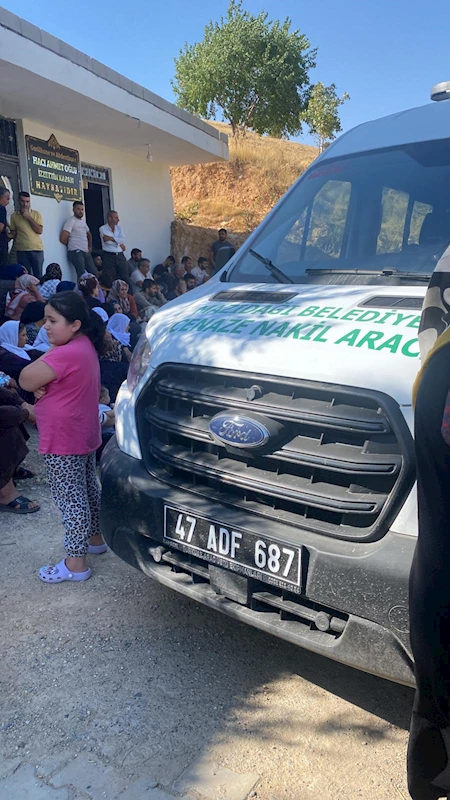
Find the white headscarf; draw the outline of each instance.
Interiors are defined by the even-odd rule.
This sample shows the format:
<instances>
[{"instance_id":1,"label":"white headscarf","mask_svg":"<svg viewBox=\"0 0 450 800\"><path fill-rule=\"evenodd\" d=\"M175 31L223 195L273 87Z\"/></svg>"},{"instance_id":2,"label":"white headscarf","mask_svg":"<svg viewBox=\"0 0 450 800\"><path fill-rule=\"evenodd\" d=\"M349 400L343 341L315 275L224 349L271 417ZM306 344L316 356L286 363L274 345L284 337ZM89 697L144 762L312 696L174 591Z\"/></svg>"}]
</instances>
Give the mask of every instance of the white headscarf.
<instances>
[{"instance_id":1,"label":"white headscarf","mask_svg":"<svg viewBox=\"0 0 450 800\"><path fill-rule=\"evenodd\" d=\"M107 325L107 329L115 339L119 341L123 345L128 347L130 343L130 333L127 333L126 330L130 323L130 319L125 314L115 313L110 318Z\"/></svg>"},{"instance_id":2,"label":"white headscarf","mask_svg":"<svg viewBox=\"0 0 450 800\"><path fill-rule=\"evenodd\" d=\"M30 357L24 348L19 347L18 343L19 333L19 321L7 321L0 326L0 346L17 356L25 360L30 360Z\"/></svg>"},{"instance_id":3,"label":"white headscarf","mask_svg":"<svg viewBox=\"0 0 450 800\"><path fill-rule=\"evenodd\" d=\"M32 346L32 349L36 349L42 352L46 352L50 349L51 345L49 341L47 332L44 326L42 326L39 331L37 336Z\"/></svg>"},{"instance_id":4,"label":"white headscarf","mask_svg":"<svg viewBox=\"0 0 450 800\"><path fill-rule=\"evenodd\" d=\"M102 308L97 306L92 309L105 323L107 323L109 318L107 312Z\"/></svg>"}]
</instances>

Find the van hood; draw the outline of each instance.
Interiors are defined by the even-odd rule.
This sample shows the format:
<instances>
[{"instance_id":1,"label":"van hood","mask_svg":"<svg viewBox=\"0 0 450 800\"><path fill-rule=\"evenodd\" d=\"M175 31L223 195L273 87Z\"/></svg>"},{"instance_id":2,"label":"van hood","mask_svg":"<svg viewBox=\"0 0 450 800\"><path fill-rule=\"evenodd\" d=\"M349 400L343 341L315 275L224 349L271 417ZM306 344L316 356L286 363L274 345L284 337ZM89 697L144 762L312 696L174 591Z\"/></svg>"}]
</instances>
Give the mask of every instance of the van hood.
<instances>
[{"instance_id":1,"label":"van hood","mask_svg":"<svg viewBox=\"0 0 450 800\"><path fill-rule=\"evenodd\" d=\"M202 287L187 294L158 311L148 324L146 333L151 349L150 366L154 368L164 363L196 364L259 374L326 382L375 390L389 394L401 405L410 405L412 385L419 367L418 329L425 287L321 286L254 284L225 284L213 279Z\"/></svg>"}]
</instances>

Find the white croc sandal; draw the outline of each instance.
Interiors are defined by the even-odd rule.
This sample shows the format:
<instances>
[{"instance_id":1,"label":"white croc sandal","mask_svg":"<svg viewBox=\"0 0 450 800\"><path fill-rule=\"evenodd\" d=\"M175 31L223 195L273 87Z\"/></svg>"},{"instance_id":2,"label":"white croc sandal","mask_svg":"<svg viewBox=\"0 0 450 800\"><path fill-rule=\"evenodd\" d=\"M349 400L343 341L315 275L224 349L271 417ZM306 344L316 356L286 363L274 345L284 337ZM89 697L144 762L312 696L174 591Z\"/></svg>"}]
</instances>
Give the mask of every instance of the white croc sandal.
<instances>
[{"instance_id":1,"label":"white croc sandal","mask_svg":"<svg viewBox=\"0 0 450 800\"><path fill-rule=\"evenodd\" d=\"M100 554L106 553L108 549L106 543L102 545L88 545L88 553L95 554L97 555Z\"/></svg>"},{"instance_id":2,"label":"white croc sandal","mask_svg":"<svg viewBox=\"0 0 450 800\"><path fill-rule=\"evenodd\" d=\"M64 559L56 565L49 565L42 567L39 571L38 575L41 580L46 583L59 583L65 581L70 581L74 582L85 581L91 577L91 572L90 568L83 572L70 572L67 568Z\"/></svg>"}]
</instances>

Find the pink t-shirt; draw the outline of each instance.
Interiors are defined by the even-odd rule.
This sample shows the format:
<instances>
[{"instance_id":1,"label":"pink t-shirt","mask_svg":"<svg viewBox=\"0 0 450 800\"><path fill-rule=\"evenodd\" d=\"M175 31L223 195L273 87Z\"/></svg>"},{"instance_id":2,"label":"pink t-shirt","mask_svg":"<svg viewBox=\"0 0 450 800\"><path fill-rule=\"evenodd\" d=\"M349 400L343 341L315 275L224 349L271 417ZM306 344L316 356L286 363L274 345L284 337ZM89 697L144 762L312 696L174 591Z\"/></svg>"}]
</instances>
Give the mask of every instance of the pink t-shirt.
<instances>
[{"instance_id":1,"label":"pink t-shirt","mask_svg":"<svg viewBox=\"0 0 450 800\"><path fill-rule=\"evenodd\" d=\"M46 385L46 394L35 404L36 422L39 432L39 452L43 454L66 455L85 455L94 451L101 445L101 432L98 414L98 406L100 390L100 370L98 358L94 347L88 338L84 335L70 341L67 345L58 346L46 353L42 359L55 371L57 378Z\"/></svg>"}]
</instances>

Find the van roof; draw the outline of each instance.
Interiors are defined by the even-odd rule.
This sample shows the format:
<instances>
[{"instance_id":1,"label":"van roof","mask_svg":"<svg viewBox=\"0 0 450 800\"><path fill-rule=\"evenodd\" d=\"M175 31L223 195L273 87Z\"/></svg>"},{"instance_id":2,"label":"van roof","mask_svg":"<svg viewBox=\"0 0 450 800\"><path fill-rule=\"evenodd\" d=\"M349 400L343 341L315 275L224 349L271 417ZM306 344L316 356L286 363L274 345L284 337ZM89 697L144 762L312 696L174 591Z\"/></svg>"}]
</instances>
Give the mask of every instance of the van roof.
<instances>
[{"instance_id":1,"label":"van roof","mask_svg":"<svg viewBox=\"0 0 450 800\"><path fill-rule=\"evenodd\" d=\"M450 100L445 100L406 110L359 125L341 136L323 152L321 160L339 157L359 152L363 152L418 142L450 138Z\"/></svg>"}]
</instances>

